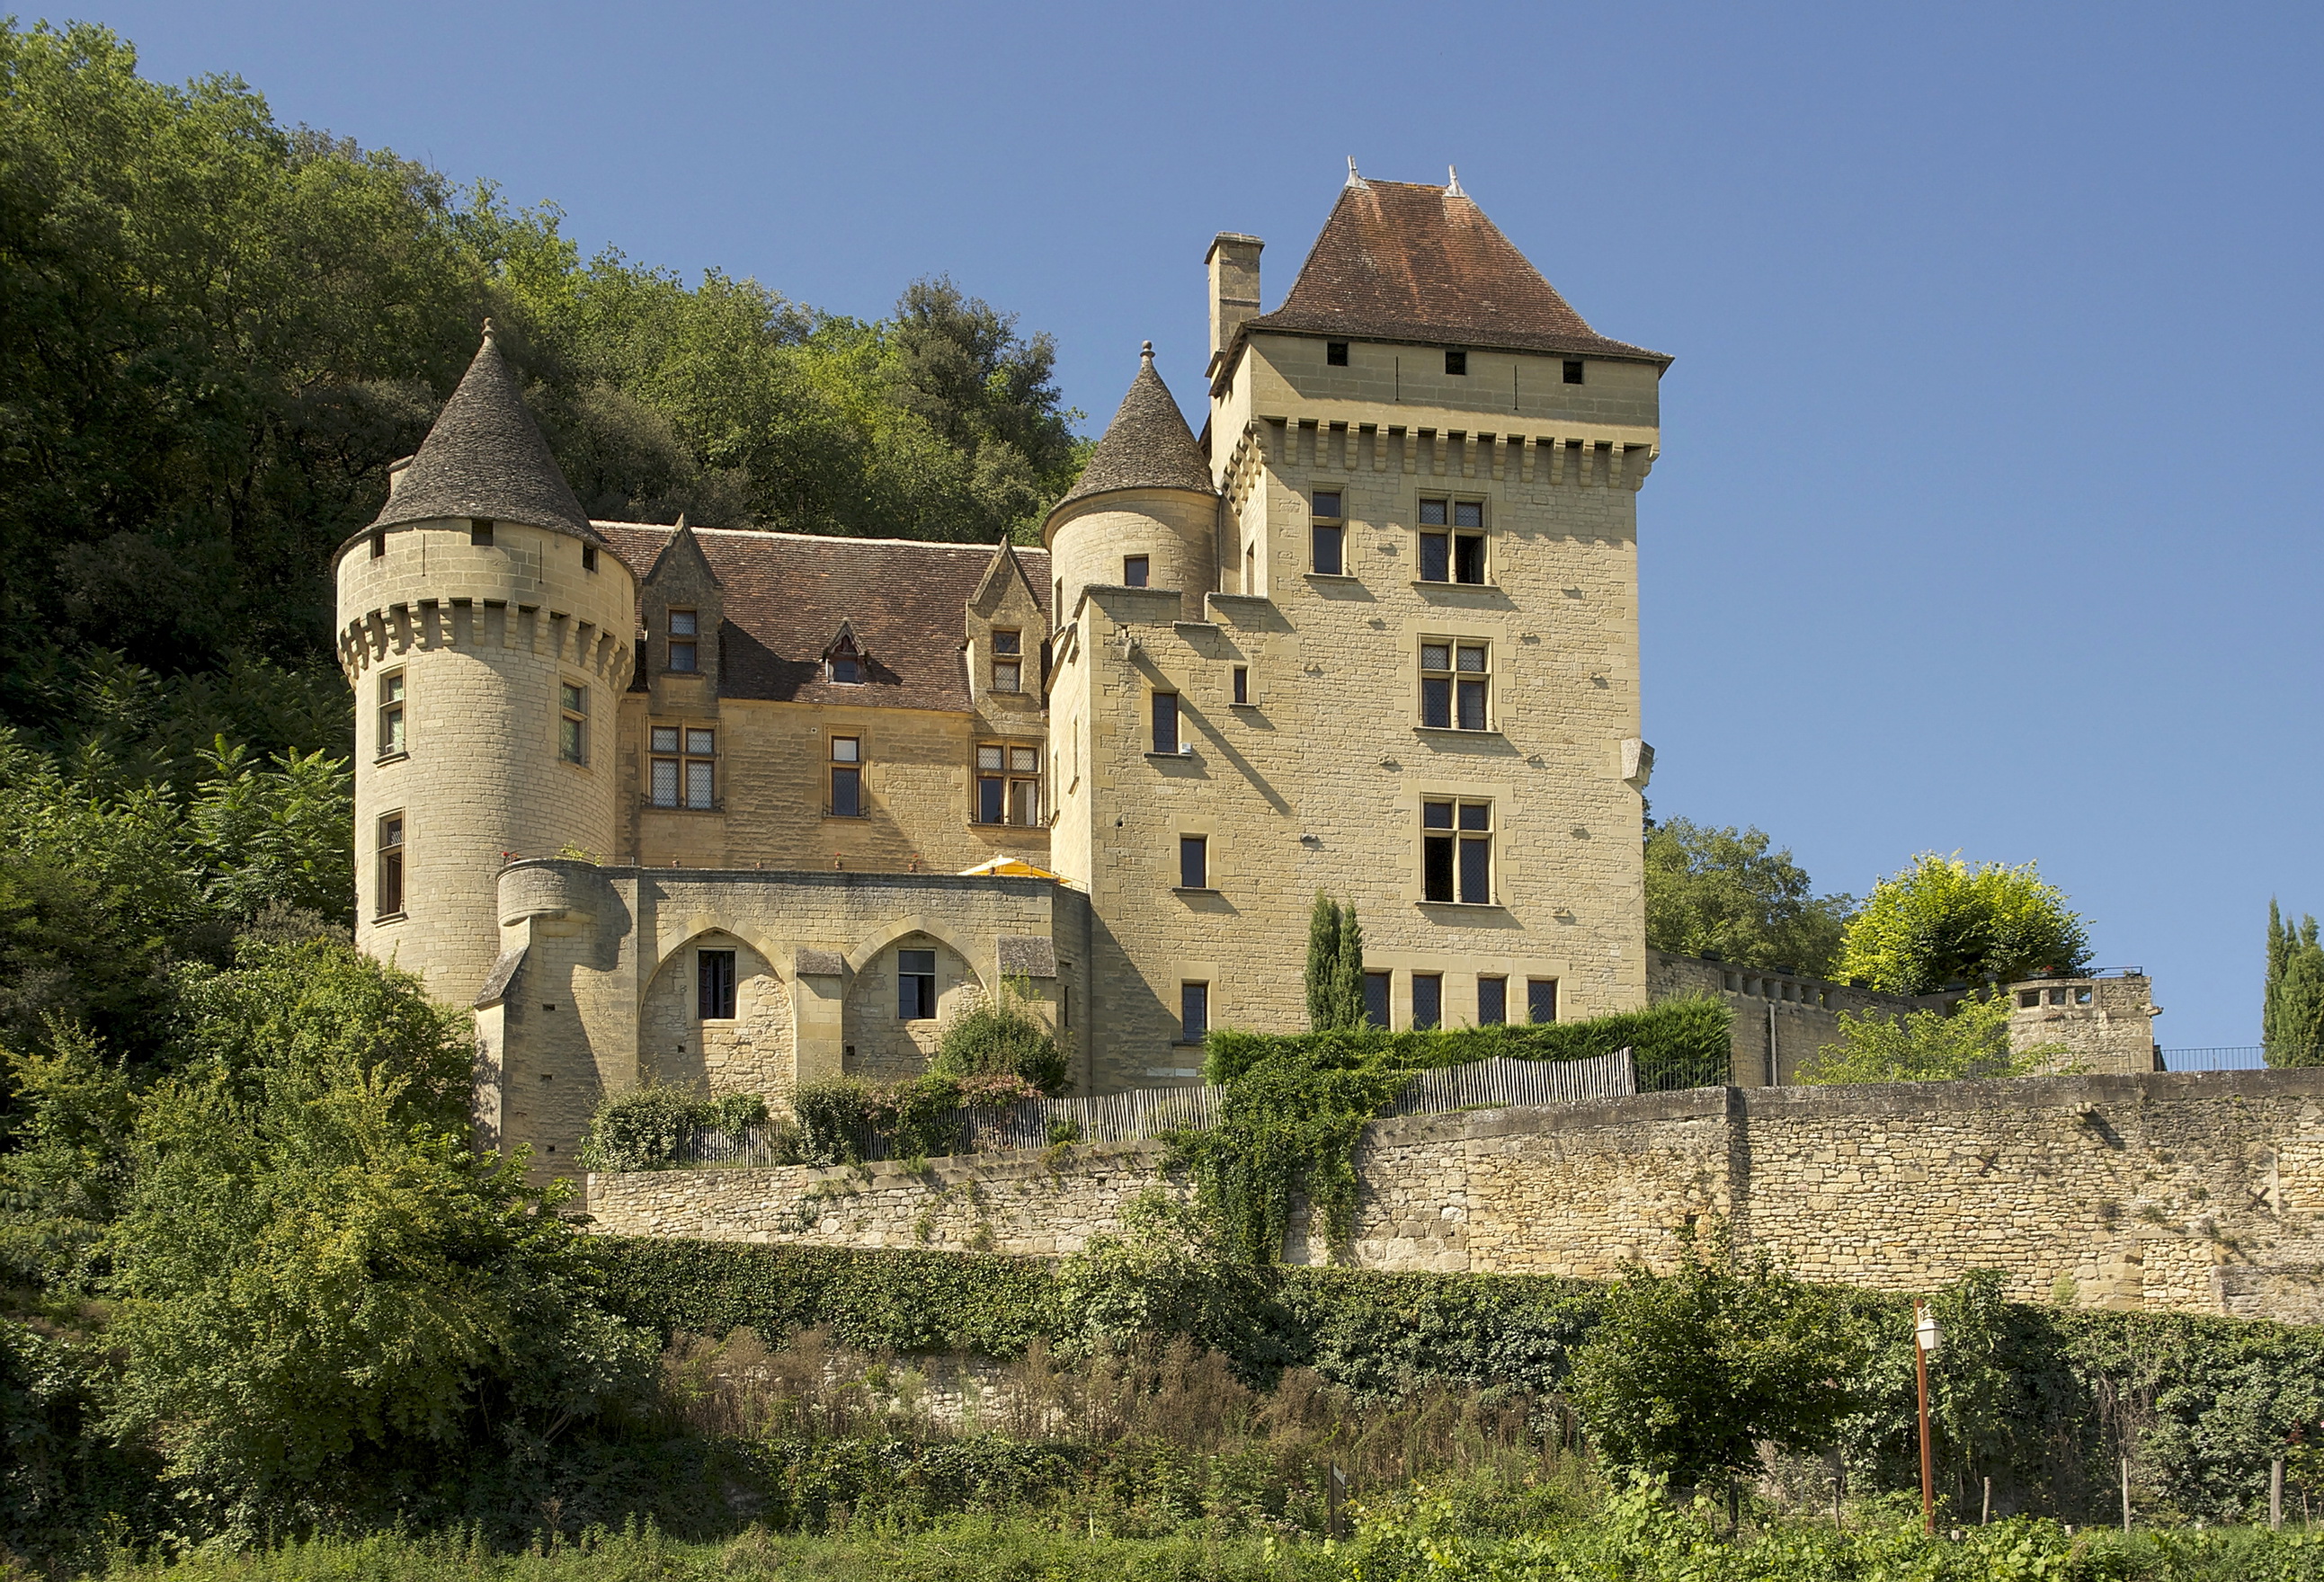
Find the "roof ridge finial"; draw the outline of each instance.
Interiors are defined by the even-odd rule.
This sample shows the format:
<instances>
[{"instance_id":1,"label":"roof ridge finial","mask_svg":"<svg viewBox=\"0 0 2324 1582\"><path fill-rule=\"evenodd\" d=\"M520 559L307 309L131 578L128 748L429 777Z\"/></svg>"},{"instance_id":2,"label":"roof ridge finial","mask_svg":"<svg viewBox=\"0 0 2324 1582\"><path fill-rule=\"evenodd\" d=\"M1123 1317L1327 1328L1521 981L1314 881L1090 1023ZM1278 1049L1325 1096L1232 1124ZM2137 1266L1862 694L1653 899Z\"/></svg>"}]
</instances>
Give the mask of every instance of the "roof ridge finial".
<instances>
[{"instance_id":1,"label":"roof ridge finial","mask_svg":"<svg viewBox=\"0 0 2324 1582\"><path fill-rule=\"evenodd\" d=\"M1448 196L1467 196L1460 185L1456 166L1448 165L1449 183L1446 190Z\"/></svg>"},{"instance_id":2,"label":"roof ridge finial","mask_svg":"<svg viewBox=\"0 0 2324 1582\"><path fill-rule=\"evenodd\" d=\"M483 319L482 338L487 345L493 341L496 332L493 321L489 316Z\"/></svg>"},{"instance_id":3,"label":"roof ridge finial","mask_svg":"<svg viewBox=\"0 0 2324 1582\"><path fill-rule=\"evenodd\" d=\"M687 530L688 526L687 513L682 510L675 525L677 530L681 531Z\"/></svg>"},{"instance_id":4,"label":"roof ridge finial","mask_svg":"<svg viewBox=\"0 0 2324 1582\"><path fill-rule=\"evenodd\" d=\"M1148 364L1153 363L1155 354L1152 340L1148 339L1142 342L1141 358L1142 362Z\"/></svg>"},{"instance_id":5,"label":"roof ridge finial","mask_svg":"<svg viewBox=\"0 0 2324 1582\"><path fill-rule=\"evenodd\" d=\"M1361 189L1367 186L1358 170L1356 158L1351 154L1348 158L1348 177L1345 186L1351 189Z\"/></svg>"}]
</instances>

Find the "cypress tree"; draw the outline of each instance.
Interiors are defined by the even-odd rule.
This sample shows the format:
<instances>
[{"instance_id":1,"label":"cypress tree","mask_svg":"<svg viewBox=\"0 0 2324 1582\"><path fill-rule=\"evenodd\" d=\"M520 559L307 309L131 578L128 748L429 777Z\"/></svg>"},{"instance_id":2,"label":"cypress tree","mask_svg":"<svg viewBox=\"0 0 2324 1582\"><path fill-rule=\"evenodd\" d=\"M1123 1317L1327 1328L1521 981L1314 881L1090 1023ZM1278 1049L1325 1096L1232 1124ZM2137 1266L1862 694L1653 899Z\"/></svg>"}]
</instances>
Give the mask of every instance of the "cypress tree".
<instances>
[{"instance_id":1,"label":"cypress tree","mask_svg":"<svg viewBox=\"0 0 2324 1582\"><path fill-rule=\"evenodd\" d=\"M1322 1032L1337 1026L1335 998L1339 977L1338 958L1342 924L1340 906L1319 888L1312 909L1305 971L1305 987L1311 1030Z\"/></svg>"},{"instance_id":2,"label":"cypress tree","mask_svg":"<svg viewBox=\"0 0 2324 1582\"><path fill-rule=\"evenodd\" d=\"M2285 922L2275 901L2271 900L2268 927L2266 975L2263 1010L2263 1038L2266 1064L2276 1068L2324 1065L2324 943L2319 943L2318 921L2309 915L2297 925Z\"/></svg>"},{"instance_id":3,"label":"cypress tree","mask_svg":"<svg viewBox=\"0 0 2324 1582\"><path fill-rule=\"evenodd\" d=\"M1332 997L1338 1026L1350 1029L1362 1028L1367 1023L1364 986L1363 938L1355 910L1351 905L1341 909Z\"/></svg>"}]
</instances>

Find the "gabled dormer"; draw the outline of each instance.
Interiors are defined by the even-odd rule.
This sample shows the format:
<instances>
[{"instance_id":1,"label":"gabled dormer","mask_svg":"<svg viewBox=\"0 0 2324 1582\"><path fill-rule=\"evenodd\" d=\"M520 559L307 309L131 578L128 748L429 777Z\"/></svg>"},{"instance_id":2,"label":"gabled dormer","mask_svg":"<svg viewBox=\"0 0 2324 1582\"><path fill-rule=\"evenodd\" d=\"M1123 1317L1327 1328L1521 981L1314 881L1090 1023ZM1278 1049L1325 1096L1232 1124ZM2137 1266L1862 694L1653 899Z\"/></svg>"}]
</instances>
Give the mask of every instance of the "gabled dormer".
<instances>
[{"instance_id":1,"label":"gabled dormer","mask_svg":"<svg viewBox=\"0 0 2324 1582\"><path fill-rule=\"evenodd\" d=\"M826 683L838 685L864 685L872 681L873 657L859 641L851 621L843 619L837 631L820 655L824 673L822 678Z\"/></svg>"},{"instance_id":2,"label":"gabled dormer","mask_svg":"<svg viewBox=\"0 0 2324 1582\"><path fill-rule=\"evenodd\" d=\"M1011 544L1001 545L966 607L963 653L972 696L979 711L997 720L1038 714L1044 706L1047 617L1031 578Z\"/></svg>"},{"instance_id":3,"label":"gabled dormer","mask_svg":"<svg viewBox=\"0 0 2324 1582\"><path fill-rule=\"evenodd\" d=\"M640 604L645 650L641 673L647 677L654 713L714 713L722 689L724 588L691 526L682 514L676 530L655 560L641 585Z\"/></svg>"}]
</instances>

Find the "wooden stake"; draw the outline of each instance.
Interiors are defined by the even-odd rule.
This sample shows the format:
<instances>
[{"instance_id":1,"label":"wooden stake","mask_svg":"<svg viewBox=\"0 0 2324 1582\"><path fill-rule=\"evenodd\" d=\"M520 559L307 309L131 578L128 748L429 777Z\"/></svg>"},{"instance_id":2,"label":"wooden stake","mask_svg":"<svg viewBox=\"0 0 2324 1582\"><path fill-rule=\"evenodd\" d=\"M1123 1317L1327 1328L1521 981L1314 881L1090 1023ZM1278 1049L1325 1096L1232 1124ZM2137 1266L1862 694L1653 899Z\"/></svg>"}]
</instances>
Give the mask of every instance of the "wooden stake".
<instances>
[{"instance_id":1,"label":"wooden stake","mask_svg":"<svg viewBox=\"0 0 2324 1582\"><path fill-rule=\"evenodd\" d=\"M1926 1351L1920 1339L1919 1326L1923 1312L1922 1305L1916 1301L1914 1341L1918 1393L1919 1439L1925 1533L1933 1538L1933 1477Z\"/></svg>"},{"instance_id":2,"label":"wooden stake","mask_svg":"<svg viewBox=\"0 0 2324 1582\"><path fill-rule=\"evenodd\" d=\"M2121 1477L2121 1495L2122 1530L2126 1535L2131 1531L2132 1521L2129 1460L2126 1454L2120 1459Z\"/></svg>"},{"instance_id":3,"label":"wooden stake","mask_svg":"<svg viewBox=\"0 0 2324 1582\"><path fill-rule=\"evenodd\" d=\"M2285 1469L2285 1458L2279 1457L2273 1459L2271 1468L2271 1531L2280 1531L2282 1523L2282 1495Z\"/></svg>"}]
</instances>

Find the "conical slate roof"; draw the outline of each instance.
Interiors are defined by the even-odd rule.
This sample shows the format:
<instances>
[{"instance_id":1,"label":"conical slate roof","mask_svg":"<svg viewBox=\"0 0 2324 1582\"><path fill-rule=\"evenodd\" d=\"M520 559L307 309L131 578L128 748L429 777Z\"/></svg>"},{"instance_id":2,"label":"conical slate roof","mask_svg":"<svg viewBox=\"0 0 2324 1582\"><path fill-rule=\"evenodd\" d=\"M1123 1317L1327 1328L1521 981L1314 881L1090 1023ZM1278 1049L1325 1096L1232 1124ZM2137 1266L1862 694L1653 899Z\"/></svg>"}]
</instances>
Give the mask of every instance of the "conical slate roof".
<instances>
[{"instance_id":1,"label":"conical slate roof","mask_svg":"<svg viewBox=\"0 0 2324 1582\"><path fill-rule=\"evenodd\" d=\"M1177 404L1156 371L1151 342L1146 342L1140 367L1111 423L1095 446L1079 480L1059 502L1060 506L1091 495L1119 490L1160 488L1214 493L1209 466Z\"/></svg>"},{"instance_id":2,"label":"conical slate roof","mask_svg":"<svg viewBox=\"0 0 2324 1582\"><path fill-rule=\"evenodd\" d=\"M1590 354L1668 363L1667 356L1598 334L1457 185L1441 187L1378 180L1352 180L1345 187L1281 308L1245 322L1246 331L1281 330L1383 340Z\"/></svg>"},{"instance_id":3,"label":"conical slate roof","mask_svg":"<svg viewBox=\"0 0 2324 1582\"><path fill-rule=\"evenodd\" d=\"M523 402L516 379L497 349L488 320L482 345L372 527L378 528L447 517L504 520L570 534L594 543L605 542L591 524L554 460L541 432Z\"/></svg>"}]
</instances>

